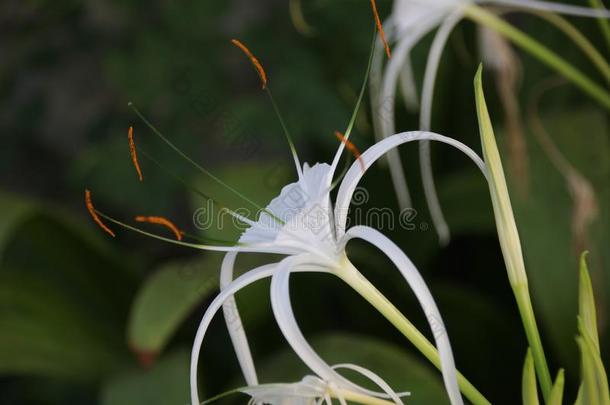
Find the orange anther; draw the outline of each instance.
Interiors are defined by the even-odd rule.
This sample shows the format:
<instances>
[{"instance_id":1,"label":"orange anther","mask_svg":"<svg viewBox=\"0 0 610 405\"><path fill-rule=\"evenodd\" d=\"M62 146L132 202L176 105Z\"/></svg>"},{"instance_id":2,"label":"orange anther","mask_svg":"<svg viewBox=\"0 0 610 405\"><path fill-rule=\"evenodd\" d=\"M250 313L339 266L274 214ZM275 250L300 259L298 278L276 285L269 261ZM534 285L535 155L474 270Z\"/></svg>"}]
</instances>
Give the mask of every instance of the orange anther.
<instances>
[{"instance_id":1,"label":"orange anther","mask_svg":"<svg viewBox=\"0 0 610 405\"><path fill-rule=\"evenodd\" d=\"M387 41L385 35L381 21L381 20L378 13L375 0L371 0L371 5L373 12L375 20L375 23L379 32L382 41L384 45L387 56L389 59L391 56L391 51Z\"/></svg>"},{"instance_id":2,"label":"orange anther","mask_svg":"<svg viewBox=\"0 0 610 405\"><path fill-rule=\"evenodd\" d=\"M133 164L139 177L139 181L143 181L143 177L141 169L138 162L137 153L135 145L134 137L133 132L133 127L130 126L128 132L128 136L130 151L131 156Z\"/></svg>"},{"instance_id":3,"label":"orange anther","mask_svg":"<svg viewBox=\"0 0 610 405\"><path fill-rule=\"evenodd\" d=\"M335 131L335 135L339 141L341 141L345 146L355 157L359 162L363 173L366 169L363 159L361 158L361 154L357 147L350 141L340 132L339 131Z\"/></svg>"},{"instance_id":4,"label":"orange anther","mask_svg":"<svg viewBox=\"0 0 610 405\"><path fill-rule=\"evenodd\" d=\"M85 192L85 199L86 207L89 213L92 217L95 222L107 233L113 237L115 237L115 233L104 224L98 215L93 205L91 198L91 192L86 189Z\"/></svg>"},{"instance_id":5,"label":"orange anther","mask_svg":"<svg viewBox=\"0 0 610 405\"><path fill-rule=\"evenodd\" d=\"M166 218L158 216L136 216L135 219L138 222L143 222L161 225L164 226L173 232L177 240L180 241L182 240L183 234L171 221Z\"/></svg>"},{"instance_id":6,"label":"orange anther","mask_svg":"<svg viewBox=\"0 0 610 405\"><path fill-rule=\"evenodd\" d=\"M236 39L232 39L231 42L236 46L242 50L250 60L254 67L257 71L262 83L262 88L265 89L267 85L267 77L262 65L256 57L252 53L243 43Z\"/></svg>"}]
</instances>

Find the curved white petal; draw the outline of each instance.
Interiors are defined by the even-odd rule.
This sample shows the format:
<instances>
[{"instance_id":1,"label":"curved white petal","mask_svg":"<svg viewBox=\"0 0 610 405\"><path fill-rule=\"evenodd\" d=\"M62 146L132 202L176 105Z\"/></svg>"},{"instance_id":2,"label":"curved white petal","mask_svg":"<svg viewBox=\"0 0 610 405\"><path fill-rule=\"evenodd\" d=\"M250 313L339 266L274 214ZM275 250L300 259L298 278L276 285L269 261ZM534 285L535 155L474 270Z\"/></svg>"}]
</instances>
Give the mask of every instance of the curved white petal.
<instances>
[{"instance_id":1,"label":"curved white petal","mask_svg":"<svg viewBox=\"0 0 610 405\"><path fill-rule=\"evenodd\" d=\"M420 118L420 129L426 131L431 130L431 117L434 91L437 73L443 51L450 34L462 17L462 12L459 10L450 15L447 19L443 21L436 34L430 49L426 65L422 95ZM431 218L439 238L440 244L445 245L449 242L450 236L449 228L444 217L437 194L432 169L430 146L429 141L419 141L420 168L425 197L430 212Z\"/></svg>"},{"instance_id":2,"label":"curved white petal","mask_svg":"<svg viewBox=\"0 0 610 405\"><path fill-rule=\"evenodd\" d=\"M419 104L417 88L415 81L413 69L410 56L408 55L404 63L399 75L399 80L401 95L403 98L407 110L414 111L418 108Z\"/></svg>"},{"instance_id":3,"label":"curved white petal","mask_svg":"<svg viewBox=\"0 0 610 405\"><path fill-rule=\"evenodd\" d=\"M295 319L290 299L289 286L289 280L291 272L295 271L299 272L304 271L309 272L318 271L323 272L328 271L321 268L304 268L307 263L296 258L288 258L281 262L272 278L271 287L271 302L276 321L285 338L295 352L306 365L317 375L322 379L330 383L334 383L337 387L380 398L390 398L385 392L375 392L359 386L339 374L318 355L309 344L303 335Z\"/></svg>"},{"instance_id":4,"label":"curved white petal","mask_svg":"<svg viewBox=\"0 0 610 405\"><path fill-rule=\"evenodd\" d=\"M197 386L197 376L199 357L203 340L213 317L221 307L223 303L241 289L256 281L272 276L277 264L277 263L259 267L241 276L227 286L219 293L206 310L199 325L194 341L191 356L190 375L191 405L199 405L200 403Z\"/></svg>"},{"instance_id":5,"label":"curved white petal","mask_svg":"<svg viewBox=\"0 0 610 405\"><path fill-rule=\"evenodd\" d=\"M462 405L463 403L457 380L457 373L450 343L440 312L424 280L416 268L403 251L384 235L373 228L362 226L356 226L349 229L344 238L344 243L353 238L357 238L367 241L378 248L396 265L416 296L425 314L433 334L440 359L444 383L452 405Z\"/></svg>"},{"instance_id":6,"label":"curved white petal","mask_svg":"<svg viewBox=\"0 0 610 405\"><path fill-rule=\"evenodd\" d=\"M529 9L545 11L581 17L602 18L610 18L610 11L606 10L598 9L587 7L582 7L568 4L564 4L553 2L534 0L481 0L482 3L498 4L519 7Z\"/></svg>"},{"instance_id":7,"label":"curved white petal","mask_svg":"<svg viewBox=\"0 0 610 405\"><path fill-rule=\"evenodd\" d=\"M484 162L472 149L457 140L435 133L424 131L414 131L397 134L389 137L367 149L361 156L362 165L364 165L365 171L363 172L360 162L354 162L346 174L340 186L336 200L335 211L335 221L337 228L336 232L338 240L345 232L345 228L350 202L354 192L358 184L364 173L373 163L390 150L398 146L411 141L430 140L442 142L450 145L465 153L479 168L485 176L487 176Z\"/></svg>"},{"instance_id":8,"label":"curved white petal","mask_svg":"<svg viewBox=\"0 0 610 405\"><path fill-rule=\"evenodd\" d=\"M251 352L234 296L230 296L223 304L223 311L228 331L230 335L235 352L247 385L254 386L258 384L258 380ZM221 290L225 290L233 280L233 274L237 253L235 252L226 253L221 266L220 277L220 286Z\"/></svg>"},{"instance_id":9,"label":"curved white petal","mask_svg":"<svg viewBox=\"0 0 610 405\"><path fill-rule=\"evenodd\" d=\"M356 372L362 375L374 383L380 388L393 400L395 404L403 405L403 401L399 398L402 396L409 396L411 392L396 393L389 385L389 384L378 375L370 370L355 364L347 363L332 365L333 370L342 369L348 369Z\"/></svg>"}]
</instances>

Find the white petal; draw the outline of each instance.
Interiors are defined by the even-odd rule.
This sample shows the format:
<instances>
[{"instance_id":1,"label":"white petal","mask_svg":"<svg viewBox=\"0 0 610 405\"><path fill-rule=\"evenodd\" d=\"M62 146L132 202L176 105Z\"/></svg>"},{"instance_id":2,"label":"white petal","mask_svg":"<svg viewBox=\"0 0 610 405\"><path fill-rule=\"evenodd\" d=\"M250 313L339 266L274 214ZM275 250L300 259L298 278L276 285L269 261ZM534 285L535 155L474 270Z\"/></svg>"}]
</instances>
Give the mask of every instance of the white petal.
<instances>
[{"instance_id":1,"label":"white petal","mask_svg":"<svg viewBox=\"0 0 610 405\"><path fill-rule=\"evenodd\" d=\"M289 286L290 272L295 271L304 271L311 272L316 270L311 268L306 269L302 266L307 261L299 261L299 257L283 259L272 279L271 286L271 301L274 314L279 327L287 341L298 356L314 373L327 382L333 383L340 388L350 390L367 395L382 398L390 398L385 392L377 392L369 390L354 383L339 374L318 355L309 344L303 335L295 319L290 299ZM321 269L317 271L325 271Z\"/></svg>"},{"instance_id":2,"label":"white petal","mask_svg":"<svg viewBox=\"0 0 610 405\"><path fill-rule=\"evenodd\" d=\"M404 63L400 73L399 80L401 94L405 103L407 110L413 111L418 108L418 98L417 87L415 81L413 69L410 56L407 56Z\"/></svg>"},{"instance_id":3,"label":"white petal","mask_svg":"<svg viewBox=\"0 0 610 405\"><path fill-rule=\"evenodd\" d=\"M361 226L357 226L349 229L345 236L344 241L354 238L365 240L380 249L397 267L415 294L426 316L431 329L433 333L440 359L444 383L452 405L462 405L463 403L457 380L457 373L450 343L440 312L424 280L416 268L403 251L399 248L389 239L373 228Z\"/></svg>"},{"instance_id":4,"label":"white petal","mask_svg":"<svg viewBox=\"0 0 610 405\"><path fill-rule=\"evenodd\" d=\"M223 304L223 311L226 323L233 345L235 352L247 385L253 386L258 384L258 380L248 341L241 319L234 296L230 296ZM233 280L233 271L237 255L236 251L226 254L221 265L220 280L220 287L222 291L227 288Z\"/></svg>"},{"instance_id":5,"label":"white petal","mask_svg":"<svg viewBox=\"0 0 610 405\"><path fill-rule=\"evenodd\" d=\"M543 1L535 0L484 0L481 2L488 3L497 4L520 7L522 8L552 12L569 15L582 17L601 18L610 18L610 11L586 7L574 6L574 5Z\"/></svg>"},{"instance_id":6,"label":"white petal","mask_svg":"<svg viewBox=\"0 0 610 405\"><path fill-rule=\"evenodd\" d=\"M451 32L457 24L462 19L462 13L458 10L450 15L442 24L436 34L430 49L426 65L424 76L424 82L422 92L422 105L420 115L420 129L426 131L431 130L431 117L434 91L437 73L443 50ZM421 176L425 195L432 221L439 237L440 244L444 245L449 242L449 228L444 217L437 194L433 175L429 141L420 141L419 148Z\"/></svg>"},{"instance_id":7,"label":"white petal","mask_svg":"<svg viewBox=\"0 0 610 405\"><path fill-rule=\"evenodd\" d=\"M380 388L393 400L395 404L403 405L403 401L399 398L402 396L409 396L411 392L396 393L389 385L389 384L378 375L373 372L372 371L358 365L349 363L342 364L338 364L331 367L335 370L340 369L348 369L356 372L362 375L367 378L374 383Z\"/></svg>"},{"instance_id":8,"label":"white petal","mask_svg":"<svg viewBox=\"0 0 610 405\"><path fill-rule=\"evenodd\" d=\"M466 154L479 168L486 177L486 172L485 165L481 158L470 148L457 140L434 133L422 131L414 131L397 134L387 138L382 141L377 143L368 149L360 156L366 170L382 156L390 150L398 146L411 141L430 140L442 142L453 146ZM349 206L354 192L360 180L364 174L359 162L354 162L345 176L340 186L336 200L335 211L335 217L338 239L344 234Z\"/></svg>"},{"instance_id":9,"label":"white petal","mask_svg":"<svg viewBox=\"0 0 610 405\"><path fill-rule=\"evenodd\" d=\"M254 282L271 276L278 264L271 264L259 267L241 276L227 286L219 293L206 310L199 325L195 338L191 354L190 377L191 401L192 405L199 405L200 403L197 386L197 376L199 356L204 337L213 317L218 311L226 300L234 295L236 292Z\"/></svg>"}]
</instances>

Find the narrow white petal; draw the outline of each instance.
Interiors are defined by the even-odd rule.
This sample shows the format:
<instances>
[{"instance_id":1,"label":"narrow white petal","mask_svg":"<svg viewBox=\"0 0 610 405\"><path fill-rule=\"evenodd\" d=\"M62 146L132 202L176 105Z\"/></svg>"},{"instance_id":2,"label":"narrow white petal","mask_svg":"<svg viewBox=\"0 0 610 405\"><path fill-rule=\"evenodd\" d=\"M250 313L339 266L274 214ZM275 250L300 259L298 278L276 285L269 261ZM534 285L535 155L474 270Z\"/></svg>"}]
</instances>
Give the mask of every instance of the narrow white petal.
<instances>
[{"instance_id":1,"label":"narrow white petal","mask_svg":"<svg viewBox=\"0 0 610 405\"><path fill-rule=\"evenodd\" d=\"M420 129L426 131L431 130L431 117L435 85L437 73L443 51L450 34L462 17L462 12L459 10L450 15L442 24L436 34L430 49L426 65L424 76L424 82L422 92L422 105L420 113ZM430 146L429 141L420 141L419 147L420 163L420 167L424 192L432 220L441 244L446 245L449 241L450 236L449 229L444 217L437 194L432 169Z\"/></svg>"},{"instance_id":2,"label":"narrow white petal","mask_svg":"<svg viewBox=\"0 0 610 405\"><path fill-rule=\"evenodd\" d=\"M418 106L418 100L417 87L415 81L413 69L410 56L407 56L400 72L399 79L400 88L403 99L408 110L416 110Z\"/></svg>"},{"instance_id":3,"label":"narrow white petal","mask_svg":"<svg viewBox=\"0 0 610 405\"><path fill-rule=\"evenodd\" d=\"M309 268L306 271L302 265L306 262L299 262L299 258L287 258L282 261L272 279L271 286L271 301L274 314L279 327L290 346L305 364L317 375L325 381L334 383L340 388L355 391L363 394L380 398L389 398L389 395L384 392L377 392L369 390L354 383L339 374L327 363L319 356L309 344L302 333L296 321L290 300L289 283L290 273L293 271L304 271L311 272L316 270Z\"/></svg>"},{"instance_id":4,"label":"narrow white petal","mask_svg":"<svg viewBox=\"0 0 610 405\"><path fill-rule=\"evenodd\" d=\"M486 177L485 164L479 156L470 148L457 140L435 133L423 131L413 131L397 134L389 137L367 149L361 156L361 160L366 170L382 156L390 150L405 143L413 141L430 140L442 142L450 145L465 153L479 168ZM354 162L346 174L340 186L336 200L335 211L335 218L337 229L337 238L340 238L345 232L347 216L352 196L360 180L364 174L361 167L360 162Z\"/></svg>"},{"instance_id":5,"label":"narrow white petal","mask_svg":"<svg viewBox=\"0 0 610 405\"><path fill-rule=\"evenodd\" d=\"M399 41L387 66L384 73L382 89L377 101L376 110L377 118L381 133L381 137L385 138L395 132L395 119L394 115L395 105L395 95L398 78L401 68L411 49L418 39L412 36L408 36ZM410 195L404 172L403 165L399 153L393 150L388 153L387 157L391 175L397 199L401 209L410 208L412 204Z\"/></svg>"},{"instance_id":6,"label":"narrow white petal","mask_svg":"<svg viewBox=\"0 0 610 405\"><path fill-rule=\"evenodd\" d=\"M411 392L396 393L389 385L389 384L378 375L370 370L355 364L347 363L341 364L333 365L333 370L342 369L348 369L356 372L362 375L367 378L374 383L380 388L393 400L395 404L403 405L403 401L399 398L402 396L409 396Z\"/></svg>"},{"instance_id":7,"label":"narrow white petal","mask_svg":"<svg viewBox=\"0 0 610 405\"><path fill-rule=\"evenodd\" d=\"M462 405L463 403L457 380L457 373L450 343L441 315L432 295L420 273L404 252L389 239L381 233L373 228L362 226L357 226L349 229L345 236L344 241L354 238L365 240L378 248L395 264L411 288L418 300L426 316L434 337L437 349L439 353L443 378L450 401L452 405Z\"/></svg>"},{"instance_id":8,"label":"narrow white petal","mask_svg":"<svg viewBox=\"0 0 610 405\"><path fill-rule=\"evenodd\" d=\"M271 264L259 267L241 276L227 286L219 293L206 310L199 325L195 338L191 354L190 379L191 401L192 405L199 405L200 403L197 386L197 376L199 356L203 340L212 319L227 299L233 296L236 292L254 282L264 278L272 276L277 264Z\"/></svg>"},{"instance_id":9,"label":"narrow white petal","mask_svg":"<svg viewBox=\"0 0 610 405\"><path fill-rule=\"evenodd\" d=\"M520 7L522 8L552 12L569 15L582 17L601 18L610 18L610 11L604 10L559 3L535 0L484 0L480 2Z\"/></svg>"},{"instance_id":10,"label":"narrow white petal","mask_svg":"<svg viewBox=\"0 0 610 405\"><path fill-rule=\"evenodd\" d=\"M258 380L248 341L241 319L234 296L230 296L223 304L223 311L227 328L231 338L235 352L247 385L254 386L258 384ZM223 291L233 280L234 265L236 260L237 252L231 252L226 254L221 265L220 280L220 287Z\"/></svg>"}]
</instances>

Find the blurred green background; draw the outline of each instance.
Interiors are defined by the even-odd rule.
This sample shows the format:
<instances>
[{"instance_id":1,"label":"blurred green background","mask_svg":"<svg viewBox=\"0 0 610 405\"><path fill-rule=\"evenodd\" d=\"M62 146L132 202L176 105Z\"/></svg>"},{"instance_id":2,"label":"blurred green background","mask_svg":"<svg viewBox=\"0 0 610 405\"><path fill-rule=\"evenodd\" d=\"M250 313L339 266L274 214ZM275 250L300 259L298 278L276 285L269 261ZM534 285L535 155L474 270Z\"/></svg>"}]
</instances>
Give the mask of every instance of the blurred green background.
<instances>
[{"instance_id":1,"label":"blurred green background","mask_svg":"<svg viewBox=\"0 0 610 405\"><path fill-rule=\"evenodd\" d=\"M188 403L188 356L197 323L216 290L221 255L172 246L119 229L114 240L95 227L84 208L83 189L91 188L97 208L129 221L134 215L166 215L187 231L196 232L192 214L206 203L150 161L141 160L146 181L138 182L129 158L126 129L134 124L138 145L179 175L237 209L241 205L160 143L127 106L130 100L172 140L207 168L263 206L295 177L281 129L249 63L229 41L234 37L245 41L262 62L304 162L329 161L338 143L332 132L346 127L365 69L373 22L368 1L304 0L302 11L311 30L293 22L287 0L219 1L4 0L0 10L0 405L48 404L159 405ZM494 72L486 73L486 93L504 157L536 309L552 371L565 366L569 398L579 382L576 336L577 259L581 249L590 249L590 268L596 293L604 360L608 368L610 277L608 202L610 173L608 116L605 110L569 84L548 90L533 117L528 111L554 74L529 56L519 53L523 75L517 89L525 152L509 154L505 109ZM433 144L433 158L439 193L453 236L449 246L439 247L423 198L415 144L401 148L417 212L414 230L380 229L400 245L424 274L443 314L460 370L496 405L519 402L521 369L527 345L507 279L495 231L487 186L472 164L455 150ZM338 280L322 275L295 275L292 303L304 332L328 362L352 362L367 366L388 380L395 389L413 391L409 404L440 404L446 401L439 375L390 324ZM481 58L475 27L466 21L452 35L439 70L432 130L455 137L480 152L471 80ZM260 282L237 297L263 383L302 379L307 370L289 350L273 319L268 298L268 283ZM244 384L221 316L217 317L205 342L201 363L201 389L205 398ZM372 248L354 243L349 250L356 264L427 336L431 334L411 292L391 264ZM600 83L604 80L560 33L531 16L510 14L510 21L550 46ZM382 163L371 170L362 184L370 196L363 207L389 207L398 211L387 169ZM532 121L539 118L554 144L581 177L559 172ZM362 151L374 142L368 101L361 113L352 140ZM603 40L594 20L573 21L606 56ZM414 50L413 59L419 89L431 36ZM418 116L397 105L398 130L417 129ZM237 265L241 272L270 258L242 256ZM205 231L205 236L237 239L237 230ZM389 15L390 1L379 1L381 16ZM237 396L224 401L246 400Z\"/></svg>"}]
</instances>

